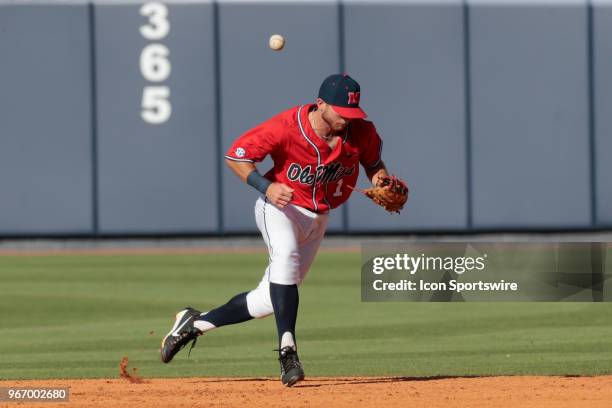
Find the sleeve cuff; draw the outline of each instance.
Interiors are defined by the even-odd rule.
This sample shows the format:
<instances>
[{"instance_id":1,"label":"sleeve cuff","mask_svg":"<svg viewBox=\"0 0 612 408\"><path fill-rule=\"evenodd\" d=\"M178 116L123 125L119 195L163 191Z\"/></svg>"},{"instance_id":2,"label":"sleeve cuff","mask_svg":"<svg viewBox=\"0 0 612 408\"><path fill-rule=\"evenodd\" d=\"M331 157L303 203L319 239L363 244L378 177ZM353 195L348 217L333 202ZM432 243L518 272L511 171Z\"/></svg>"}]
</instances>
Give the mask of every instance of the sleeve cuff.
<instances>
[{"instance_id":1,"label":"sleeve cuff","mask_svg":"<svg viewBox=\"0 0 612 408\"><path fill-rule=\"evenodd\" d=\"M226 155L224 157L229 160L240 162L249 162L254 163L255 161L251 159L243 158L236 158Z\"/></svg>"},{"instance_id":2,"label":"sleeve cuff","mask_svg":"<svg viewBox=\"0 0 612 408\"><path fill-rule=\"evenodd\" d=\"M380 157L377 161L370 165L369 165L365 167L369 169L377 167L381 162L381 158Z\"/></svg>"}]
</instances>

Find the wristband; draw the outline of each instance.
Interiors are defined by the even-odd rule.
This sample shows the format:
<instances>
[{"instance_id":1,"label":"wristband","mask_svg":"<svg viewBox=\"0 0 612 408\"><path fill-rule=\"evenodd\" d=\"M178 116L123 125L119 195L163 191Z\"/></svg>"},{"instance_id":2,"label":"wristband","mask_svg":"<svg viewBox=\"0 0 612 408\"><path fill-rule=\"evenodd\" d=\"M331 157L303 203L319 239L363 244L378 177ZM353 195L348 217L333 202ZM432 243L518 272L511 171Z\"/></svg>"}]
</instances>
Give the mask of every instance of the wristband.
<instances>
[{"instance_id":1,"label":"wristband","mask_svg":"<svg viewBox=\"0 0 612 408\"><path fill-rule=\"evenodd\" d=\"M268 188L272 182L267 179L260 174L256 168L248 176L246 180L247 184L253 187L260 192L265 195Z\"/></svg>"}]
</instances>

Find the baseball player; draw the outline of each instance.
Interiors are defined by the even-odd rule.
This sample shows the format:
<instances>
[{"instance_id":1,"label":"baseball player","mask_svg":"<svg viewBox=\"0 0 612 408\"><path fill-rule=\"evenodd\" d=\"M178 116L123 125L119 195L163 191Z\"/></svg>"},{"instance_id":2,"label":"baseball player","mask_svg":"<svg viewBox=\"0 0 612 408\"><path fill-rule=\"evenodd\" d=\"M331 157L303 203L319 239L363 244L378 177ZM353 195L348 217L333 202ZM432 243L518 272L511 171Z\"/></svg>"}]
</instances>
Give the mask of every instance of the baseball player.
<instances>
[{"instance_id":1,"label":"baseball player","mask_svg":"<svg viewBox=\"0 0 612 408\"><path fill-rule=\"evenodd\" d=\"M295 331L299 297L298 287L306 276L324 236L330 210L339 206L349 198L357 182L360 163L374 185L389 178L381 156L382 142L373 124L365 120L366 114L360 107L360 85L348 75L331 75L324 80L315 103L294 107L273 117L248 131L235 140L225 157L226 163L238 177L260 193L255 204L255 220L269 251L269 263L259 284L255 289L234 296L226 304L204 313L188 307L177 314L174 325L161 343L161 361L169 363L176 353L191 342L193 347L198 336L216 328L274 314L278 331L279 357L282 383L289 387L304 379L304 371L298 357ZM268 155L272 157L275 166L262 176L254 164L261 161Z\"/></svg>"}]
</instances>

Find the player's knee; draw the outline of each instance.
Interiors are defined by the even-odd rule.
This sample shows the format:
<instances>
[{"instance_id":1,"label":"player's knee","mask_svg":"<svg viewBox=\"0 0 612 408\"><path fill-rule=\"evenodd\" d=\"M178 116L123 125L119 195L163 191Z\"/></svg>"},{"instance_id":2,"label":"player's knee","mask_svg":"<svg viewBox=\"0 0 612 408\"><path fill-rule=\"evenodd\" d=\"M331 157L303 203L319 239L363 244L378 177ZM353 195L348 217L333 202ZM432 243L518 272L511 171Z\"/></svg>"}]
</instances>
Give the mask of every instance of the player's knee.
<instances>
[{"instance_id":1,"label":"player's knee","mask_svg":"<svg viewBox=\"0 0 612 408\"><path fill-rule=\"evenodd\" d=\"M268 284L265 288L263 285L259 285L260 286L247 294L246 298L247 306L250 315L255 318L264 318L273 314L273 307L270 298Z\"/></svg>"},{"instance_id":2,"label":"player's knee","mask_svg":"<svg viewBox=\"0 0 612 408\"><path fill-rule=\"evenodd\" d=\"M271 257L271 268L276 269L281 269L291 271L295 271L299 273L301 261L299 252L296 250L292 250L288 249L286 250L280 249L282 250L275 250Z\"/></svg>"},{"instance_id":3,"label":"player's knee","mask_svg":"<svg viewBox=\"0 0 612 408\"><path fill-rule=\"evenodd\" d=\"M269 282L284 285L290 285L299 284L300 280L300 272L299 265L294 262L275 262L270 265Z\"/></svg>"},{"instance_id":4,"label":"player's knee","mask_svg":"<svg viewBox=\"0 0 612 408\"><path fill-rule=\"evenodd\" d=\"M282 262L295 262L299 264L300 258L300 254L297 248L284 248L274 248L272 255L272 260Z\"/></svg>"}]
</instances>

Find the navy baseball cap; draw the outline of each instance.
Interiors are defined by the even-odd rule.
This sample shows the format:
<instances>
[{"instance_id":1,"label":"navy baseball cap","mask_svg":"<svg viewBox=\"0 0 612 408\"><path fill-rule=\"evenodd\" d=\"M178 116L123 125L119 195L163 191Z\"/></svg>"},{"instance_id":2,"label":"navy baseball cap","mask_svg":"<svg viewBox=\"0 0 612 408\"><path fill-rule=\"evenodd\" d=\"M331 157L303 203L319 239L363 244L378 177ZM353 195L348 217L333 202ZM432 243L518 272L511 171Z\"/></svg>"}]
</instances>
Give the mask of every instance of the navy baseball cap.
<instances>
[{"instance_id":1,"label":"navy baseball cap","mask_svg":"<svg viewBox=\"0 0 612 408\"><path fill-rule=\"evenodd\" d=\"M318 97L328 104L332 105L333 109L341 116L349 119L364 118L368 115L359 107L360 93L360 85L352 78L346 74L335 74L327 77L323 82L320 88Z\"/></svg>"}]
</instances>

